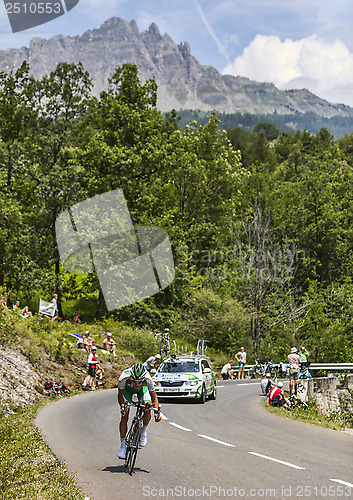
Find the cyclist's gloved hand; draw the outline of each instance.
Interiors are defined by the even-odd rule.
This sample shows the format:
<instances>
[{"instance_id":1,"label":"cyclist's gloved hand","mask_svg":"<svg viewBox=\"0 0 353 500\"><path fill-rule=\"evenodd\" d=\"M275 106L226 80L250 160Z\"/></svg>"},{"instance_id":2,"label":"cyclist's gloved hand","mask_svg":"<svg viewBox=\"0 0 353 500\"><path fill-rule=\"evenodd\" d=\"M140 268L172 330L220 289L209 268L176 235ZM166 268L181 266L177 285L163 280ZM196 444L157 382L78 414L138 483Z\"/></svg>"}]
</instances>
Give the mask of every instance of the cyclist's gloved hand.
<instances>
[{"instance_id":1,"label":"cyclist's gloved hand","mask_svg":"<svg viewBox=\"0 0 353 500\"><path fill-rule=\"evenodd\" d=\"M159 409L155 409L154 418L155 416L155 421L157 422L161 421L161 407L157 408Z\"/></svg>"}]
</instances>

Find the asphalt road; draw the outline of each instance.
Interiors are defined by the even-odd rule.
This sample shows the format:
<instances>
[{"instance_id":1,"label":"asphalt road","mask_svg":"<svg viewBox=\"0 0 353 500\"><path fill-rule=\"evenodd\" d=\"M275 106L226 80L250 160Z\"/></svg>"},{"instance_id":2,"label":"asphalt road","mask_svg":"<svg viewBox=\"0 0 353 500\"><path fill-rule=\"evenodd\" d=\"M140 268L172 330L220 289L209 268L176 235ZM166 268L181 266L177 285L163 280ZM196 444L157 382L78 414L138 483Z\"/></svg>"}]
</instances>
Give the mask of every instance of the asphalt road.
<instances>
[{"instance_id":1,"label":"asphalt road","mask_svg":"<svg viewBox=\"0 0 353 500\"><path fill-rule=\"evenodd\" d=\"M57 457L65 462L69 471L76 474L78 483L88 497L97 500L130 500L151 498L214 499L242 498L271 499L300 498L304 499L353 498L353 436L272 415L263 407L259 381L219 381L217 400L200 405L188 401L162 403L163 420L159 423L151 422L148 432L148 445L138 453L134 475L125 474L123 462L116 457L120 442L118 431L119 414L115 390L108 390L76 396L49 404L40 411L35 424L42 429L44 438Z\"/></svg>"}]
</instances>

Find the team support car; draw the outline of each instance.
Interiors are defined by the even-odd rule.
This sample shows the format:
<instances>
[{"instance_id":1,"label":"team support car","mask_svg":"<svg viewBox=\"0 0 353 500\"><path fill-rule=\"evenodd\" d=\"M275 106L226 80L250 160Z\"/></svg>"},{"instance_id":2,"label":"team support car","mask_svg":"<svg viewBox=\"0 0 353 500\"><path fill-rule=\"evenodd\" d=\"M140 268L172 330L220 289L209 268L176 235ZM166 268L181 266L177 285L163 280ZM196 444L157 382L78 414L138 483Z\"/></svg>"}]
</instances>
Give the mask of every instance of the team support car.
<instances>
[{"instance_id":1,"label":"team support car","mask_svg":"<svg viewBox=\"0 0 353 500\"><path fill-rule=\"evenodd\" d=\"M183 355L179 356L172 356L165 358L153 377L156 393L159 398L195 398L199 403L203 404L208 396L209 399L216 399L216 379L215 374L210 365L209 361L206 357L197 355Z\"/></svg>"}]
</instances>

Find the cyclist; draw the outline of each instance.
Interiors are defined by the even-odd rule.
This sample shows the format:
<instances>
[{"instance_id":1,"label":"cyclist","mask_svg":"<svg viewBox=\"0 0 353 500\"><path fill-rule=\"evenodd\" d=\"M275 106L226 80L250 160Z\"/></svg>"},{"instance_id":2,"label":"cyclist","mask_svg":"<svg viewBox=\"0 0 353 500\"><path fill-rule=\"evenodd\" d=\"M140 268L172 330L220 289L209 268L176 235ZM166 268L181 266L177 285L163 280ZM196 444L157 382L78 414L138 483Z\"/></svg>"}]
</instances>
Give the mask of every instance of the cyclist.
<instances>
[{"instance_id":1,"label":"cyclist","mask_svg":"<svg viewBox=\"0 0 353 500\"><path fill-rule=\"evenodd\" d=\"M159 404L152 379L142 364L139 363L134 365L129 369L125 370L121 375L118 382L118 403L121 409L121 417L119 429L120 431L121 447L118 453L118 458L125 459L126 453L126 444L125 439L127 432L127 425L129 417L129 408L125 406L127 402L131 402L133 394L136 394L139 401L152 404L155 410L159 410ZM144 408L143 424L140 443L141 448L147 444L147 427L151 419L151 408ZM155 421L158 422L161 420L160 412L155 413Z\"/></svg>"}]
</instances>

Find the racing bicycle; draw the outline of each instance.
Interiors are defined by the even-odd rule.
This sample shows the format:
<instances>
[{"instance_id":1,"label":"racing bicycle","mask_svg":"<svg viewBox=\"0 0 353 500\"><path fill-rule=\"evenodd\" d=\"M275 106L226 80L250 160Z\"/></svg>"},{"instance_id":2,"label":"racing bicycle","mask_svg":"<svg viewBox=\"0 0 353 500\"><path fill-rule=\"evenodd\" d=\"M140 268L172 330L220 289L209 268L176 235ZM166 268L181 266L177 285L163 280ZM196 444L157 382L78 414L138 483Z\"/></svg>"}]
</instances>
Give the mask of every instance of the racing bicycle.
<instances>
[{"instance_id":1,"label":"racing bicycle","mask_svg":"<svg viewBox=\"0 0 353 500\"><path fill-rule=\"evenodd\" d=\"M126 403L126 409L132 405L136 407L136 413L133 419L129 430L126 437L126 453L125 462L126 472L132 475L136 460L138 450L140 447L140 442L143 423L143 419L144 409L153 408L150 402L145 403L140 401L136 402ZM159 406L158 410L153 409L155 413L159 416L161 409Z\"/></svg>"},{"instance_id":2,"label":"racing bicycle","mask_svg":"<svg viewBox=\"0 0 353 500\"><path fill-rule=\"evenodd\" d=\"M300 399L295 395L293 393L288 399L290 403L290 409L300 408L306 410L308 409L308 404Z\"/></svg>"},{"instance_id":3,"label":"racing bicycle","mask_svg":"<svg viewBox=\"0 0 353 500\"><path fill-rule=\"evenodd\" d=\"M251 370L255 375L259 375L260 379L261 378L265 377L267 373L270 373L272 379L273 378L277 378L279 374L280 370L280 365L272 363L271 361L266 361L268 362L261 364L256 358L255 363L251 369Z\"/></svg>"},{"instance_id":4,"label":"racing bicycle","mask_svg":"<svg viewBox=\"0 0 353 500\"><path fill-rule=\"evenodd\" d=\"M169 330L167 327L163 333L155 333L154 335L157 340L158 335L159 337L160 335L160 354L162 358L163 358L170 355L170 345Z\"/></svg>"}]
</instances>

